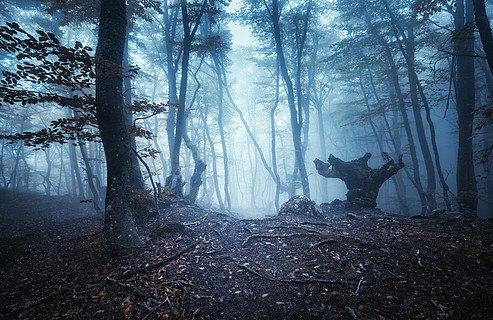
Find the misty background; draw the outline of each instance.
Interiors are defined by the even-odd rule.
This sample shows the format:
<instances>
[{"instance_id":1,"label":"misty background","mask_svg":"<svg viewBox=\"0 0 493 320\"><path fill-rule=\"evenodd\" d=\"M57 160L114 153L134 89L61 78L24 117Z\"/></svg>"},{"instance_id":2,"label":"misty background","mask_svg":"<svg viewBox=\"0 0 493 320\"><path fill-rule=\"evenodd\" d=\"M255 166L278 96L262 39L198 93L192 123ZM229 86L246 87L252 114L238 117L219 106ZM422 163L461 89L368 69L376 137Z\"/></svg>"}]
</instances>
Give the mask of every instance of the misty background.
<instances>
[{"instance_id":1,"label":"misty background","mask_svg":"<svg viewBox=\"0 0 493 320\"><path fill-rule=\"evenodd\" d=\"M447 207L445 193L450 203L450 210L458 210L457 191L459 126L457 108L458 95L472 93L475 108L491 103L490 93L493 83L477 32L472 40L458 33L456 7L446 8L425 19L426 11L416 14L416 1L309 1L279 1L278 40L270 6L259 0L214 1L215 8L194 22L193 14L202 3L190 2L193 23L198 25L189 60L186 102L186 144L179 153L185 193L189 193L197 156L207 165L196 201L200 205L251 217L275 215L280 205L294 195L309 192L310 198L319 204L345 198L346 188L341 180L324 178L315 171L314 158L326 161L330 153L346 161L359 158L367 152L373 153L369 165L375 167L383 163L381 153L386 152L396 160L401 153L406 167L381 187L377 203L382 210L403 215L422 214L424 192L427 196L427 212ZM171 168L172 141L182 68L183 34L181 11L175 0L137 1L127 27L126 65L140 67L137 76L123 83L126 107L134 100L171 104L166 112L149 117L135 112L129 122L153 134L135 137L136 149L148 167L139 164L148 195L153 195L149 171L154 182L164 187ZM58 195L103 202L106 174L103 146L98 140L51 143L45 148L30 146L20 140L2 139L0 154L0 186L13 190ZM68 48L78 42L85 47L97 48L97 1L86 1L82 6L75 1L5 1L0 2L0 25L15 22L32 35L38 30L52 33ZM72 110L53 103L20 104L1 103L0 112L0 134L8 136L48 128L53 120L69 116ZM475 179L477 186L477 214L484 218L493 217L493 178L488 173L491 162L480 153L475 153ZM473 87L462 88L458 80L457 62L459 55L473 59ZM479 151L493 144L491 126L472 131L473 150ZM293 130L299 130L300 148L306 169L307 185L303 181L302 172L296 163ZM25 90L57 91L67 95L79 94L63 87L24 82ZM18 62L14 55L0 50L1 71L15 70ZM289 86L292 86L299 127L293 128ZM281 42L290 85L283 73L278 47ZM464 41L472 44L474 54L466 54L459 48ZM469 1L465 1L465 26L469 18ZM95 133L98 129L88 126L84 130ZM94 93L91 86L80 91ZM488 14L493 7L487 3ZM482 114L475 114L476 122Z\"/></svg>"}]
</instances>

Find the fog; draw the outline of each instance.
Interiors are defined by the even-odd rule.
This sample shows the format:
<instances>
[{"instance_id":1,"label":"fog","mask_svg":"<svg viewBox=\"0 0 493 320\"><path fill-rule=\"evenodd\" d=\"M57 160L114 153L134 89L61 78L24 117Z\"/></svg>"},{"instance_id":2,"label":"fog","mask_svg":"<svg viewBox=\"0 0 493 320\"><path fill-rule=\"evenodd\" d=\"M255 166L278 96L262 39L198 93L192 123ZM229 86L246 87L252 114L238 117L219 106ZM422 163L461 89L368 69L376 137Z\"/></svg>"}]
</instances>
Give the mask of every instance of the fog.
<instances>
[{"instance_id":1,"label":"fog","mask_svg":"<svg viewBox=\"0 0 493 320\"><path fill-rule=\"evenodd\" d=\"M179 159L185 194L189 194L197 156L207 165L195 203L205 208L212 208L243 217L261 217L275 215L280 205L296 194L306 194L318 204L346 199L347 188L342 180L320 176L313 162L315 158L326 161L331 154L345 161L358 159L368 152L372 154L369 165L376 168L385 162L380 153L385 152L396 161L402 153L405 167L381 186L376 207L395 214L414 215L431 213L434 209L447 209L440 172L449 191L444 191L450 202L449 211L462 210L457 182L463 177L463 162L458 164L460 135L458 105L464 92L457 65L461 40L453 39L454 17L448 12L439 12L422 21L423 11L413 18L412 1L390 1L390 8L384 5L385 1L279 1L279 39L271 9L258 0L235 0L231 4L218 2L198 20L195 14L201 2L190 2L191 26L198 26L190 53L185 101L185 132L189 140L182 143ZM172 169L172 152L183 59L183 21L176 1L157 1L152 8L135 0L138 10L130 11L127 27L127 65L139 67L138 73L124 85L124 98L154 104L171 102L166 111L154 115L147 110L132 109L127 101L123 107L131 113L130 125L150 134L135 134L136 149L146 165L139 163L147 191L142 193L153 196L152 179L166 196L166 180ZM64 141L59 141L15 135L52 128L54 120L71 117L79 111L56 102L21 103L3 101L0 107L0 187L20 191L69 196L85 200L105 197L106 165L103 147L99 138L84 140L84 135L63 131ZM66 47L97 47L98 11L78 7L71 2L3 0L0 4L0 24L17 23L28 33L38 37L36 30L53 33ZM492 125L477 128L484 115L476 111L471 126L474 171L471 175L477 186L477 215L483 218L493 217L493 179L488 172L490 160L481 150L492 147ZM491 104L492 77L484 58L471 56L474 73L467 81L473 82L473 103L475 108ZM54 93L67 97L96 94L93 83L77 91L57 83L30 81L27 76L11 89ZM0 47L2 79L16 70L22 59ZM473 51L483 56L479 34L474 32ZM435 199L424 206L416 180L420 178L426 197ZM78 132L98 134L97 126L85 124ZM307 184L303 180L303 171L297 159L297 147L306 167ZM301 145L296 146L293 130L297 131Z\"/></svg>"}]
</instances>

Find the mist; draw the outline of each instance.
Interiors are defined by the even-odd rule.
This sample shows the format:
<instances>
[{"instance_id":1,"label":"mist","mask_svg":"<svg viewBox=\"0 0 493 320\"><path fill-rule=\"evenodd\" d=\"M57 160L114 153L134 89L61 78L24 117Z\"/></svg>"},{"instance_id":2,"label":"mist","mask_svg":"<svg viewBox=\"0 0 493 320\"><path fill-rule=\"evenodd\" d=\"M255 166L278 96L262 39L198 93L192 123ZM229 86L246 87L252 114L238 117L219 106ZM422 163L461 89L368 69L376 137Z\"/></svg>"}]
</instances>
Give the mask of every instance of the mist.
<instances>
[{"instance_id":1,"label":"mist","mask_svg":"<svg viewBox=\"0 0 493 320\"><path fill-rule=\"evenodd\" d=\"M492 144L493 39L488 17L493 16L493 4L482 0L447 1L395 0L65 0L2 0L0 4L0 318L63 319L485 319L491 317L493 250L493 177L490 172Z\"/></svg>"},{"instance_id":2,"label":"mist","mask_svg":"<svg viewBox=\"0 0 493 320\"><path fill-rule=\"evenodd\" d=\"M342 181L319 176L312 162L316 157L326 161L330 153L347 161L359 158L366 152L374 154L369 166L379 166L381 151L396 158L402 153L407 174L402 170L397 176L400 188L389 180L381 187L377 206L385 211L414 216L421 212L419 192L425 192L435 199L428 211L439 209L460 210L457 183L457 165L459 137L457 106L458 93L454 42L448 29L453 28L453 17L448 13L436 13L431 19L411 18L410 2L403 5L406 10L395 17L381 4L373 4L374 16L362 5L349 6L343 1L314 2L307 17L307 3L300 2L282 9L280 44L288 79L283 76L271 27L268 22L261 19L263 7L256 1L218 4L220 12L213 21L205 19L198 24L195 43L190 54L185 102L187 135L197 154L206 164L196 202L201 205L246 216L275 215L280 205L294 195L303 193L309 186L311 199L318 203L345 200L346 187ZM138 74L124 85L126 104L130 106L132 100L144 100L150 103L171 103L166 112L149 117L133 112L134 124L149 134L135 137L137 151L141 153L150 171L139 163L146 189L152 190L149 174L163 187L172 167L173 127L179 88L182 32L178 22L171 19L177 7L168 7L169 14L164 15L162 5L156 4L131 17L127 31L127 65L139 66ZM2 188L91 199L95 196L87 183L93 180L100 198L104 197L106 167L102 147L99 141L70 140L60 144L50 142L40 150L38 145L27 146L21 139L2 139L1 164ZM44 30L57 36L61 43L70 47L77 41L84 46L96 48L97 18L80 9L33 1L13 2L2 3L1 23L17 22L27 31ZM51 121L69 114L69 109L48 103L24 104L3 102L1 124L3 137L46 129ZM471 135L475 166L473 179L477 185L477 214L484 219L492 215L490 161L479 152L491 144L491 126L485 126ZM489 103L488 89L491 78L484 58L474 58L474 107L478 108ZM392 23L408 38L413 37L413 67L423 93L419 98L410 84L405 53L398 51L404 42L393 34ZM189 190L194 164L191 148L185 146L179 153L185 191ZM293 142L293 130L299 130L302 157L306 168L307 185L303 186ZM4 52L2 56L3 71L15 70L16 58ZM450 204L446 205L438 173L443 176ZM286 81L294 88L292 113ZM299 129L293 128L289 118L297 116ZM437 147L435 155L424 157L423 152L430 154L434 142ZM392 72L396 73L398 87L393 87ZM474 113L475 122L482 122L482 114ZM37 90L34 84L25 83L23 88ZM421 180L423 191L416 188L416 178ZM87 150L87 161L83 161L82 146ZM475 36L476 46L481 46L479 36ZM426 120L425 103L431 118ZM88 87L84 92L90 94L95 89ZM60 86L48 90L67 90ZM430 125L434 126L434 137L431 136ZM97 134L94 128L82 128ZM82 94L73 88L71 94ZM405 133L407 120L410 131ZM413 114L413 102L418 111ZM92 177L87 176L89 165Z\"/></svg>"}]
</instances>

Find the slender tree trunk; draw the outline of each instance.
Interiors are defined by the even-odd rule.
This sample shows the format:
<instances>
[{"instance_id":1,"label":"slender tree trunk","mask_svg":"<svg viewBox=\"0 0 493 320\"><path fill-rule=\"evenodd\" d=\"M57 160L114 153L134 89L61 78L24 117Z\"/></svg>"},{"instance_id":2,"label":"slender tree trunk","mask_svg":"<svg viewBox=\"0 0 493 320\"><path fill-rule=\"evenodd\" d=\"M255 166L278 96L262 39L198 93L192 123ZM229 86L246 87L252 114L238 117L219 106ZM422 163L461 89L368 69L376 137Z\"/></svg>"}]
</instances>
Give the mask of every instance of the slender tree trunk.
<instances>
[{"instance_id":1,"label":"slender tree trunk","mask_svg":"<svg viewBox=\"0 0 493 320\"><path fill-rule=\"evenodd\" d=\"M221 65L216 54L212 54L213 60L214 60L215 70L218 80L218 85L219 89L218 96L218 118L217 118L222 149L223 155L224 177L224 191L226 204L228 210L231 210L231 202L229 190L229 176L228 157L224 131L223 119L224 109L223 85L222 70Z\"/></svg>"},{"instance_id":2,"label":"slender tree trunk","mask_svg":"<svg viewBox=\"0 0 493 320\"><path fill-rule=\"evenodd\" d=\"M392 181L394 185L399 203L400 210L405 216L409 216L410 212L401 186L398 182L397 175L392 176ZM374 125L371 115L369 119L373 133L375 137L384 161L386 160L383 156L384 152L385 152L382 141L377 132L375 124ZM373 76L369 65L367 62L367 67L370 79L370 83L376 100L379 105L382 105L376 89L373 79ZM369 99L368 98L363 85L361 71L360 73L360 86L364 96L368 112L371 114L370 111ZM384 120L388 126L388 124L385 113L385 110L382 110L382 115L384 118ZM397 156L401 155L397 152L396 147L394 141L394 150ZM394 140L390 129L388 132L392 140Z\"/></svg>"},{"instance_id":3,"label":"slender tree trunk","mask_svg":"<svg viewBox=\"0 0 493 320\"><path fill-rule=\"evenodd\" d=\"M178 102L177 89L177 80L176 76L177 70L173 56L174 46L174 42L173 42L176 30L177 22L176 18L180 9L176 6L171 9L168 4L168 0L164 0L164 7L163 9L164 13L165 39L167 69L168 87L168 91L170 106L170 111L167 118L166 125L166 129L168 141L168 148L170 156L170 163L173 152L173 146L175 138L176 112L175 108ZM172 16L168 13L172 9Z\"/></svg>"},{"instance_id":4,"label":"slender tree trunk","mask_svg":"<svg viewBox=\"0 0 493 320\"><path fill-rule=\"evenodd\" d=\"M207 105L205 108L204 114L202 114L203 119L207 138L208 141L210 146L212 159L213 173L213 177L214 185L216 193L217 200L221 210L224 210L224 205L219 187L217 168L217 159L214 146L214 143L211 137L207 123L206 118L207 120Z\"/></svg>"},{"instance_id":5,"label":"slender tree trunk","mask_svg":"<svg viewBox=\"0 0 493 320\"><path fill-rule=\"evenodd\" d=\"M474 41L469 39L475 37L472 32L465 35L464 45L456 41L457 58L456 107L458 115L459 141L457 167L457 194L459 207L467 217L475 217L477 213L477 188L475 174L473 155L473 128L475 101L475 87L474 50ZM465 23L473 23L473 11L471 0L457 1L455 19L455 29L464 33L464 28L468 29Z\"/></svg>"},{"instance_id":6,"label":"slender tree trunk","mask_svg":"<svg viewBox=\"0 0 493 320\"><path fill-rule=\"evenodd\" d=\"M126 7L125 0L101 0L98 44L96 52L97 59L96 66L96 107L97 119L106 157L107 171L107 182L105 208L105 235L111 255L117 257L126 253L129 248L141 245L143 242L139 235L135 224L133 210L134 206L133 191L131 187L132 177L131 172L133 163L131 157L131 144L122 106L122 78L120 69L122 65L126 31Z\"/></svg>"},{"instance_id":7,"label":"slender tree trunk","mask_svg":"<svg viewBox=\"0 0 493 320\"><path fill-rule=\"evenodd\" d=\"M425 167L427 174L427 187L426 191L427 199L427 212L429 215L436 206L435 194L436 190L436 180L434 167L432 158L428 144L426 134L425 132L419 103L417 90L418 82L415 71L415 48L413 23L411 22L408 28L408 36L406 45L407 53L408 75L410 88L410 93L412 105L412 109L415 121L416 131L424 161Z\"/></svg>"},{"instance_id":8,"label":"slender tree trunk","mask_svg":"<svg viewBox=\"0 0 493 320\"><path fill-rule=\"evenodd\" d=\"M301 132L302 130L302 117L303 111L301 106L296 107L293 85L291 78L289 75L282 45L281 32L279 22L279 7L278 0L272 0L273 7L271 21L272 19L274 34L274 38L276 45L276 51L281 70L281 73L286 86L288 103L290 111L290 119L292 131L292 135L295 152L296 165L299 169L300 177L303 188L303 192L305 196L310 197L310 192L308 178L302 150Z\"/></svg>"},{"instance_id":9,"label":"slender tree trunk","mask_svg":"<svg viewBox=\"0 0 493 320\"><path fill-rule=\"evenodd\" d=\"M45 188L45 192L47 196L51 196L51 194L52 184L50 179L51 177L52 163L50 155L50 150L49 148L44 150L45 158L47 165L47 169L46 174L44 178ZM19 153L19 157L20 159L20 155Z\"/></svg>"},{"instance_id":10,"label":"slender tree trunk","mask_svg":"<svg viewBox=\"0 0 493 320\"><path fill-rule=\"evenodd\" d=\"M280 74L279 65L276 59L276 75L275 96L275 100L272 108L270 114L271 136L271 153L273 173L275 178L276 187L275 198L275 202L276 212L280 210L279 199L280 195L282 186L279 174L277 170L276 141L276 136L275 113L279 104L280 84Z\"/></svg>"},{"instance_id":11,"label":"slender tree trunk","mask_svg":"<svg viewBox=\"0 0 493 320\"><path fill-rule=\"evenodd\" d=\"M207 0L203 2L193 29L191 29L190 20L187 9L187 0L181 0L181 9L183 21L184 35L183 43L181 71L180 90L176 120L176 127L171 159L171 174L166 180L166 184L174 195L179 198L183 198L183 188L184 182L181 174L180 163L180 149L186 125L185 119L186 97L188 78L189 63L191 47L191 44L200 23L201 18L205 10Z\"/></svg>"},{"instance_id":12,"label":"slender tree trunk","mask_svg":"<svg viewBox=\"0 0 493 320\"><path fill-rule=\"evenodd\" d=\"M398 103L399 110L403 119L403 123L409 145L409 152L410 152L413 169L413 177L409 176L410 179L417 190L420 198L421 204L421 213L422 215L426 214L427 208L427 204L426 195L422 187L420 175L419 166L414 139L410 125L410 122L407 113L404 100L399 81L399 77L398 70L396 66L390 51L390 47L385 47L385 52L390 64L390 68L391 80Z\"/></svg>"},{"instance_id":13,"label":"slender tree trunk","mask_svg":"<svg viewBox=\"0 0 493 320\"><path fill-rule=\"evenodd\" d=\"M84 164L86 168L87 179L89 188L93 196L93 205L98 216L102 216L103 212L100 207L101 201L99 190L94 183L94 176L91 164L90 163L85 143L79 139L78 141L81 154Z\"/></svg>"}]
</instances>

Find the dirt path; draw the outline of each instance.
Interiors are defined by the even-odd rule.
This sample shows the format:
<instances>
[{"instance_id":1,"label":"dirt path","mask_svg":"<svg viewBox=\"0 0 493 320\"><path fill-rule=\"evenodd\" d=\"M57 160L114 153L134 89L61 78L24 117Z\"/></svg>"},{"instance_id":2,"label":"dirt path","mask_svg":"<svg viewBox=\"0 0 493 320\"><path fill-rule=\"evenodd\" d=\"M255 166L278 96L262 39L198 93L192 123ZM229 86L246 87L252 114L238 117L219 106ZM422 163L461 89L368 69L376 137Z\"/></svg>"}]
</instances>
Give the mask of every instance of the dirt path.
<instances>
[{"instance_id":1,"label":"dirt path","mask_svg":"<svg viewBox=\"0 0 493 320\"><path fill-rule=\"evenodd\" d=\"M283 217L253 220L242 220L193 206L176 204L164 211L166 220L180 222L188 227L181 233L164 233L159 236L148 231L151 226L143 226L140 231L147 239L146 245L135 250L127 258L115 261L109 260L105 254L100 222L95 217L74 215L73 219L55 220L48 224L40 224L28 233L2 233L0 240L0 278L2 289L0 293L0 316L7 318L42 319L310 319L445 319L461 299L493 284L493 228L489 222L469 222L458 219L400 219L373 212L353 214L338 211L339 219L322 219ZM126 277L131 272L173 256L178 252L178 256L160 266ZM1 212L0 231L7 230L15 219Z\"/></svg>"}]
</instances>

